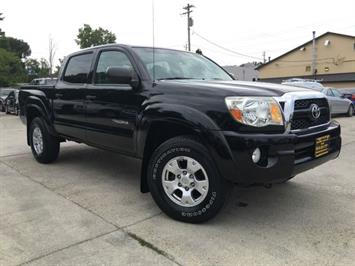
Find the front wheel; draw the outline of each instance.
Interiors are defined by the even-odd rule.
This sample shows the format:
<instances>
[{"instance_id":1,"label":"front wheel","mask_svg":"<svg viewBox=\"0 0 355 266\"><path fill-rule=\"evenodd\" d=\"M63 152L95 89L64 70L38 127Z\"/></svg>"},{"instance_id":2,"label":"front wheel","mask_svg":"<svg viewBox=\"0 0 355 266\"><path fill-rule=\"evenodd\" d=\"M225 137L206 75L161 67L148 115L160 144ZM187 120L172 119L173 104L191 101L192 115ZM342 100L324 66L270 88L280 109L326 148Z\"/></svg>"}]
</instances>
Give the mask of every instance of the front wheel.
<instances>
[{"instance_id":1,"label":"front wheel","mask_svg":"<svg viewBox=\"0 0 355 266\"><path fill-rule=\"evenodd\" d=\"M48 131L42 118L36 117L31 123L29 130L29 136L31 149L34 157L38 162L43 163L50 163L56 160L58 156L60 148L60 143L58 139L51 135Z\"/></svg>"},{"instance_id":2,"label":"front wheel","mask_svg":"<svg viewBox=\"0 0 355 266\"><path fill-rule=\"evenodd\" d=\"M354 106L352 105L350 105L348 110L347 115L348 117L352 117L354 113Z\"/></svg>"},{"instance_id":3,"label":"front wheel","mask_svg":"<svg viewBox=\"0 0 355 266\"><path fill-rule=\"evenodd\" d=\"M148 185L153 198L162 211L174 219L191 223L198 223L206 221L215 216L220 210L224 203L229 190L226 181L220 176L208 151L201 143L194 139L189 137L175 137L165 142L156 149L153 154L148 169Z\"/></svg>"}]
</instances>

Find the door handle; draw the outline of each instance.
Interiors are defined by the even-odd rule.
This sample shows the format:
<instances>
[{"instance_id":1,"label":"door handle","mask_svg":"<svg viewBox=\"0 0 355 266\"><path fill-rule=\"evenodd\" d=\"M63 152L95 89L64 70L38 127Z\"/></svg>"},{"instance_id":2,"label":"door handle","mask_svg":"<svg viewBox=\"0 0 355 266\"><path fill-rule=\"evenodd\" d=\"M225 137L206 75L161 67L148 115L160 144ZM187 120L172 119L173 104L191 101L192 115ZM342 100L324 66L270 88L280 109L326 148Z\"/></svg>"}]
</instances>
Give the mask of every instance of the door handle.
<instances>
[{"instance_id":1,"label":"door handle","mask_svg":"<svg viewBox=\"0 0 355 266\"><path fill-rule=\"evenodd\" d=\"M88 100L93 100L97 98L95 95L87 95L86 98Z\"/></svg>"},{"instance_id":2,"label":"door handle","mask_svg":"<svg viewBox=\"0 0 355 266\"><path fill-rule=\"evenodd\" d=\"M60 93L56 93L55 96L57 98L62 98L63 96L64 95Z\"/></svg>"}]
</instances>

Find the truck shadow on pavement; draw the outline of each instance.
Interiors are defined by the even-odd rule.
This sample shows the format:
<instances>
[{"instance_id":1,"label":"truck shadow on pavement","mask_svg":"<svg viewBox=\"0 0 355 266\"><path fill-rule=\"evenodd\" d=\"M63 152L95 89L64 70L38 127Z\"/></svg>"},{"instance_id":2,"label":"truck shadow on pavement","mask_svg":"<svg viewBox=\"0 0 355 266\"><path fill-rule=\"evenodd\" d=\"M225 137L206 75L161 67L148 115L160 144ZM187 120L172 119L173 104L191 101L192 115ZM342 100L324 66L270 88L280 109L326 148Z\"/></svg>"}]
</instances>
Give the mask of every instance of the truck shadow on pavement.
<instances>
[{"instance_id":1,"label":"truck shadow on pavement","mask_svg":"<svg viewBox=\"0 0 355 266\"><path fill-rule=\"evenodd\" d=\"M264 223L282 220L290 216L299 216L300 212L304 212L304 208L315 211L321 196L315 197L312 192L312 189L305 183L299 183L296 176L295 179L284 184L274 185L270 190L263 187L240 188L236 187L233 189L224 209L212 223L223 223L231 217L240 221L246 219L248 220L253 217ZM131 192L139 194L140 178L140 160L130 158L121 155L84 146L82 147L76 146L69 149L63 150L57 164L65 164L66 168L71 167L80 168L89 171L99 172L101 174L90 177L105 182L105 180L111 183L114 179L118 189L122 182L130 185Z\"/></svg>"},{"instance_id":2,"label":"truck shadow on pavement","mask_svg":"<svg viewBox=\"0 0 355 266\"><path fill-rule=\"evenodd\" d=\"M105 217L105 208L99 210L99 206L104 204L113 205L106 208L111 212L109 216L119 217L122 210L127 207L132 211L136 208L144 216L160 213L149 194L140 194L140 161L132 158L82 145L69 145L65 144L62 148L58 159L55 163L47 165L39 164L28 154L17 157L6 158L7 163L34 180L74 201L83 203L87 208L97 210ZM284 224L287 219L291 224L306 212L318 212L317 216L326 214L329 206L321 204L331 199L321 198L331 196L326 194L314 195L312 188L305 183L298 182L296 177L294 181L280 185L276 185L269 189L262 187L241 188L235 187L230 196L224 208L216 218L206 224L220 225L244 223L253 224L275 224L280 223ZM164 215L164 219L171 219Z\"/></svg>"}]
</instances>

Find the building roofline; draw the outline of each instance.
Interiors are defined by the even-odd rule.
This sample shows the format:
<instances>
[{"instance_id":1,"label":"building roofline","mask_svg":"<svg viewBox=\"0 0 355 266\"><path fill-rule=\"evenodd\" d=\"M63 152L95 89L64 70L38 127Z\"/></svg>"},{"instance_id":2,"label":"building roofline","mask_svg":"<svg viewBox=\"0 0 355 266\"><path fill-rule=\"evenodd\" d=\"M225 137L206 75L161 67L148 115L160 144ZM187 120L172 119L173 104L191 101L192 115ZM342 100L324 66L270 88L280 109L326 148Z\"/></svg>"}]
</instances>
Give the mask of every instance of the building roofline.
<instances>
[{"instance_id":1,"label":"building roofline","mask_svg":"<svg viewBox=\"0 0 355 266\"><path fill-rule=\"evenodd\" d=\"M254 69L259 70L265 66L270 64L279 59L295 51L300 49L300 48L309 44L310 42L311 44L313 40L311 38L311 40L304 43L289 51L267 62L266 63L259 66ZM343 34L332 32L326 32L322 34L315 38L316 40L324 36L329 34L333 35L342 36L340 37L354 38L355 40L355 36Z\"/></svg>"}]
</instances>

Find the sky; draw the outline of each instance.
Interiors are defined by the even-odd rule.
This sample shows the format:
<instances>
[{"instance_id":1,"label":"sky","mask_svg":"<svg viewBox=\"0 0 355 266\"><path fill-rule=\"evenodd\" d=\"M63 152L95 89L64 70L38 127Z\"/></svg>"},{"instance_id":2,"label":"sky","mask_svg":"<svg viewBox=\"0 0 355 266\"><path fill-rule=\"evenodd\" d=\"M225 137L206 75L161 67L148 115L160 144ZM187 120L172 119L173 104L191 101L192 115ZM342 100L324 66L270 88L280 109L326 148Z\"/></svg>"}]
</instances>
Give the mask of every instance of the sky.
<instances>
[{"instance_id":1,"label":"sky","mask_svg":"<svg viewBox=\"0 0 355 266\"><path fill-rule=\"evenodd\" d=\"M327 31L331 31L355 36L355 0L322 1L318 0L258 0L239 1L235 0L138 0L103 0L99 1L85 0L31 0L1 0L0 11L6 17L0 24L0 28L9 36L21 39L29 43L32 51L32 58L48 58L48 46L49 38L53 39L56 45L56 65L59 59L80 49L74 41L82 24L90 24L93 28L101 27L109 30L116 34L118 43L153 46L153 5L154 7L154 20L155 46L184 50L187 42L187 26L186 17L181 15L183 11L182 7L189 3L194 5L192 16L194 23L191 36L192 50L201 49L203 53L221 65L239 65L243 63L254 61L262 61L263 52L271 59L288 51L311 39L313 30L319 35Z\"/></svg>"}]
</instances>

